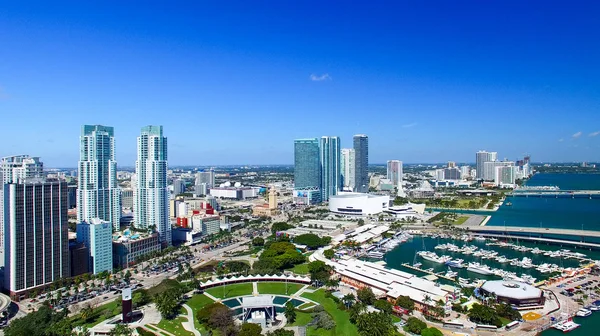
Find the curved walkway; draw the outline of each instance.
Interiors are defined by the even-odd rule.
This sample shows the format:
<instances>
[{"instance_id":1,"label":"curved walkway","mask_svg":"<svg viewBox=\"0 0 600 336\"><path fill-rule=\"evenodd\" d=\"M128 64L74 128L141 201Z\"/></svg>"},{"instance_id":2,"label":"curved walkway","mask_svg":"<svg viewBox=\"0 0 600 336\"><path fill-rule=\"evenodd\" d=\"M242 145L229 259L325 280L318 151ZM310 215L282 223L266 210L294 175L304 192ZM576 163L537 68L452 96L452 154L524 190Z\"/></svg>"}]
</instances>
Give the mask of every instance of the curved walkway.
<instances>
[{"instance_id":1,"label":"curved walkway","mask_svg":"<svg viewBox=\"0 0 600 336\"><path fill-rule=\"evenodd\" d=\"M187 316L187 321L182 323L183 328L188 331L192 332L195 336L202 336L200 332L195 328L194 323L194 317L193 310L186 304L182 304L185 309L187 313L186 318Z\"/></svg>"}]
</instances>

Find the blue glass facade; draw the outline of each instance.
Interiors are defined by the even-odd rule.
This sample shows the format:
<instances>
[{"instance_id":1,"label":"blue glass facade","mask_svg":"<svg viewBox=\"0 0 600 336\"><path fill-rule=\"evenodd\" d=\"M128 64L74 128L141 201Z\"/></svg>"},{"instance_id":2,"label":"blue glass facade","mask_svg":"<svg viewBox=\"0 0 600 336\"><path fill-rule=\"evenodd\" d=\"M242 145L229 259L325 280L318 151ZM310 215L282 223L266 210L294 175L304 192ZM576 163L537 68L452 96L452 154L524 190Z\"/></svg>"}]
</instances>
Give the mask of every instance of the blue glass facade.
<instances>
[{"instance_id":1,"label":"blue glass facade","mask_svg":"<svg viewBox=\"0 0 600 336\"><path fill-rule=\"evenodd\" d=\"M355 191L364 193L368 192L369 188L368 165L368 138L365 134L361 134L353 136L353 145L355 153Z\"/></svg>"},{"instance_id":2,"label":"blue glass facade","mask_svg":"<svg viewBox=\"0 0 600 336\"><path fill-rule=\"evenodd\" d=\"M322 201L328 201L330 196L335 195L341 188L340 180L341 176L340 165L340 137L324 136L320 140L321 185L321 197Z\"/></svg>"},{"instance_id":3,"label":"blue glass facade","mask_svg":"<svg viewBox=\"0 0 600 336\"><path fill-rule=\"evenodd\" d=\"M295 161L294 176L295 189L320 189L321 185L321 170L319 144L319 140L315 138L308 139L298 139L294 141L294 159Z\"/></svg>"}]
</instances>

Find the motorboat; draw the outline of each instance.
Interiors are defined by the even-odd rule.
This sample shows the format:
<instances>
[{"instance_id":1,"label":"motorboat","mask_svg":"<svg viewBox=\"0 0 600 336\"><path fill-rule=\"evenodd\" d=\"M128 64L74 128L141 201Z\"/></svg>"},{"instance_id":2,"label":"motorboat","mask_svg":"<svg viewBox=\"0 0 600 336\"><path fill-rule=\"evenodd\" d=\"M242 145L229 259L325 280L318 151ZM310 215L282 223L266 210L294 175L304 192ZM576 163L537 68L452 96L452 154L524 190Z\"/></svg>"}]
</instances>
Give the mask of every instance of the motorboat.
<instances>
[{"instance_id":1,"label":"motorboat","mask_svg":"<svg viewBox=\"0 0 600 336\"><path fill-rule=\"evenodd\" d=\"M480 264L476 262L473 262L468 264L467 271L484 275L493 275L494 273L489 266L483 265Z\"/></svg>"},{"instance_id":2,"label":"motorboat","mask_svg":"<svg viewBox=\"0 0 600 336\"><path fill-rule=\"evenodd\" d=\"M419 268L423 265L421 264L423 263L417 262L413 264L413 267L418 268Z\"/></svg>"},{"instance_id":3,"label":"motorboat","mask_svg":"<svg viewBox=\"0 0 600 336\"><path fill-rule=\"evenodd\" d=\"M506 263L510 260L508 259L504 256L498 256L500 257L496 257L496 261L500 263Z\"/></svg>"},{"instance_id":4,"label":"motorboat","mask_svg":"<svg viewBox=\"0 0 600 336\"><path fill-rule=\"evenodd\" d=\"M576 316L581 317L587 317L591 315L592 313L592 311L584 308L580 308L576 313Z\"/></svg>"},{"instance_id":5,"label":"motorboat","mask_svg":"<svg viewBox=\"0 0 600 336\"><path fill-rule=\"evenodd\" d=\"M596 305L592 304L591 305L584 307L586 309L592 311L596 311L600 310L600 307Z\"/></svg>"},{"instance_id":6,"label":"motorboat","mask_svg":"<svg viewBox=\"0 0 600 336\"><path fill-rule=\"evenodd\" d=\"M464 268L465 266L463 263L463 259L454 259L447 261L446 264L447 265L451 267L460 268Z\"/></svg>"},{"instance_id":7,"label":"motorboat","mask_svg":"<svg viewBox=\"0 0 600 336\"><path fill-rule=\"evenodd\" d=\"M569 332L579 327L581 325L574 322L573 322L571 318L567 319L569 320L562 321L554 324L551 326L556 329L565 332L563 333Z\"/></svg>"},{"instance_id":8,"label":"motorboat","mask_svg":"<svg viewBox=\"0 0 600 336\"><path fill-rule=\"evenodd\" d=\"M377 251L371 251L367 253L367 257L369 258L378 259L382 259L384 257L384 253Z\"/></svg>"},{"instance_id":9,"label":"motorboat","mask_svg":"<svg viewBox=\"0 0 600 336\"><path fill-rule=\"evenodd\" d=\"M455 278L458 274L458 273L453 271L449 268L445 275L445 277L450 278Z\"/></svg>"}]
</instances>

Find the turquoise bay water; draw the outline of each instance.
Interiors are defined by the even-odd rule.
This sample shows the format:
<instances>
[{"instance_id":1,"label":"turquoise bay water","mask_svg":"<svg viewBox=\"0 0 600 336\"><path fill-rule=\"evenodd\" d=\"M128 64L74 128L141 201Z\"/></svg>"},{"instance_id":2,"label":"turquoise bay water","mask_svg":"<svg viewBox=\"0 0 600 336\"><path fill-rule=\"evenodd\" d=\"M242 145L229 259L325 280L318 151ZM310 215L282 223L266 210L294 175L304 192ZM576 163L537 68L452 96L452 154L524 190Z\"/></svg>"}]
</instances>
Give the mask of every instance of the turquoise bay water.
<instances>
[{"instance_id":1,"label":"turquoise bay water","mask_svg":"<svg viewBox=\"0 0 600 336\"><path fill-rule=\"evenodd\" d=\"M557 186L563 190L600 190L600 174L536 174L526 182L526 186Z\"/></svg>"}]
</instances>

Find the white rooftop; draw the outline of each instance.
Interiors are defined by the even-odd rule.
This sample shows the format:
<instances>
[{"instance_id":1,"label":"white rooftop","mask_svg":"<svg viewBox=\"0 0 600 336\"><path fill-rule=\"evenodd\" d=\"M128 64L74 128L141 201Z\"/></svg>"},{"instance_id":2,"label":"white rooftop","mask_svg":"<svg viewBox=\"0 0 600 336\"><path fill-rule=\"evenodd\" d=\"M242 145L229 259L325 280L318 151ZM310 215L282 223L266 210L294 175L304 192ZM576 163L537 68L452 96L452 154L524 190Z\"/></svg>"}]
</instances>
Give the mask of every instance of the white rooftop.
<instances>
[{"instance_id":1,"label":"white rooftop","mask_svg":"<svg viewBox=\"0 0 600 336\"><path fill-rule=\"evenodd\" d=\"M269 295L258 295L260 296L256 296L244 297L242 299L242 307L245 308L257 308L268 307L273 306L273 296Z\"/></svg>"},{"instance_id":2,"label":"white rooftop","mask_svg":"<svg viewBox=\"0 0 600 336\"><path fill-rule=\"evenodd\" d=\"M539 298L542 294L541 290L533 286L521 282L513 281L495 280L493 281L487 281L483 284L481 288L486 291L491 293L495 293L498 297L505 297L523 300L528 299Z\"/></svg>"}]
</instances>

